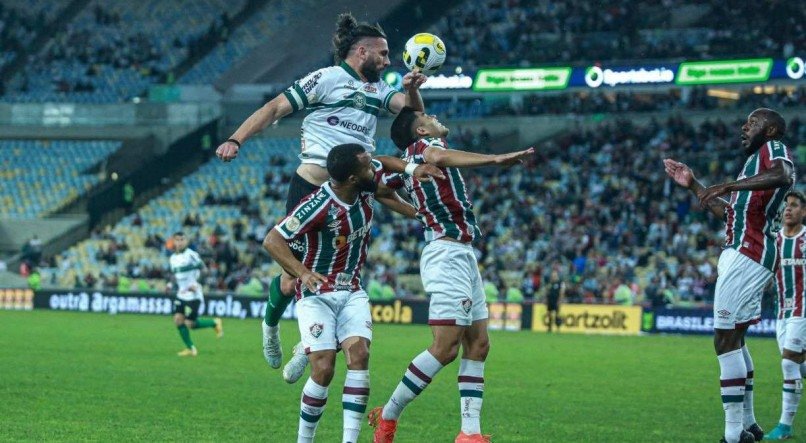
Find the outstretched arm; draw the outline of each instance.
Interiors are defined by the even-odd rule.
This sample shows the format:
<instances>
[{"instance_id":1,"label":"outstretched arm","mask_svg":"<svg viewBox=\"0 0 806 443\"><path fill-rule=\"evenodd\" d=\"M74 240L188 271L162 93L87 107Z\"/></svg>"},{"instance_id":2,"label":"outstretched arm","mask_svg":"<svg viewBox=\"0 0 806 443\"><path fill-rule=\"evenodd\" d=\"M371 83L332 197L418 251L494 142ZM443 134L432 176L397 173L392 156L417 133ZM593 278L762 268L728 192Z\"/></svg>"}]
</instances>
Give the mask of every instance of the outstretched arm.
<instances>
[{"instance_id":1,"label":"outstretched arm","mask_svg":"<svg viewBox=\"0 0 806 443\"><path fill-rule=\"evenodd\" d=\"M525 150L504 154L496 155L480 154L471 152L433 147L428 147L423 154L426 162L439 167L476 167L496 165L497 166L510 166L523 161L534 154L534 148L531 147Z\"/></svg>"},{"instance_id":2,"label":"outstretched arm","mask_svg":"<svg viewBox=\"0 0 806 443\"><path fill-rule=\"evenodd\" d=\"M238 144L242 145L251 137L264 129L269 125L292 112L292 106L288 99L284 94L280 94L257 110L241 124L239 128L232 135L230 139L239 142L226 141L219 146L216 151L216 155L223 161L228 162L237 157L240 147Z\"/></svg>"},{"instance_id":3,"label":"outstretched arm","mask_svg":"<svg viewBox=\"0 0 806 443\"><path fill-rule=\"evenodd\" d=\"M391 111L396 114L405 106L421 112L425 112L424 104L419 89L422 84L427 80L427 76L416 71L407 73L402 79L403 87L406 93L398 93L393 96L389 105Z\"/></svg>"},{"instance_id":4,"label":"outstretched arm","mask_svg":"<svg viewBox=\"0 0 806 443\"><path fill-rule=\"evenodd\" d=\"M405 201L392 189L379 182L377 193L376 191L376 199L382 204L392 210L408 218L413 219L416 217L417 211L411 204Z\"/></svg>"},{"instance_id":5,"label":"outstretched arm","mask_svg":"<svg viewBox=\"0 0 806 443\"><path fill-rule=\"evenodd\" d=\"M676 184L689 190L696 196L706 188L695 177L692 170L686 165L671 159L665 159L663 162L667 174ZM725 213L725 209L728 205L728 202L720 198L713 198L706 205L701 201L702 207L711 211L717 218L724 218Z\"/></svg>"},{"instance_id":6,"label":"outstretched arm","mask_svg":"<svg viewBox=\"0 0 806 443\"><path fill-rule=\"evenodd\" d=\"M308 269L298 260L294 256L285 239L279 233L276 229L271 229L269 233L264 240L263 245L275 261L276 261L288 272L293 276L299 278L304 286L312 292L318 291L318 287L327 281L325 277Z\"/></svg>"},{"instance_id":7,"label":"outstretched arm","mask_svg":"<svg viewBox=\"0 0 806 443\"><path fill-rule=\"evenodd\" d=\"M411 175L421 181L427 181L435 178L444 179L445 177L441 170L435 166L427 164L422 164L411 166L414 163L408 163L399 158L390 156L377 156L373 159L380 161L385 172L402 173L406 173ZM406 167L413 168L410 172L406 170Z\"/></svg>"}]
</instances>

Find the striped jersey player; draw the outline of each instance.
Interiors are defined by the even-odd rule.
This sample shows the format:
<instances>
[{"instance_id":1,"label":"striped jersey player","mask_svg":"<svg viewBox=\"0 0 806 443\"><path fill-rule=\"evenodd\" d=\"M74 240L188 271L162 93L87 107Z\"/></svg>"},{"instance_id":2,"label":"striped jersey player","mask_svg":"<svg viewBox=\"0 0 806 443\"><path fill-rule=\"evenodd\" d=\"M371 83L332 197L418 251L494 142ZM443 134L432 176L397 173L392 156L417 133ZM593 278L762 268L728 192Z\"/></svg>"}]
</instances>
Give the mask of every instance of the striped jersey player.
<instances>
[{"instance_id":1,"label":"striped jersey player","mask_svg":"<svg viewBox=\"0 0 806 443\"><path fill-rule=\"evenodd\" d=\"M392 124L392 138L406 161L419 164L430 164L441 168L445 177L425 183L415 177L385 175L383 181L391 188L405 188L417 211L417 217L423 224L426 243L421 255L420 272L426 294L430 296L429 319L434 338L432 346L412 359L401 381L384 407L375 408L370 414L370 422L375 428L374 442L393 442L397 421L404 408L425 389L439 370L456 358L456 351L461 343L464 348L459 370L458 385L460 395L461 431L455 442L466 443L490 441L480 430L480 415L484 386L484 365L489 347L487 332L488 312L477 262L472 242L481 236L463 178L458 168L496 165L505 166L512 165L533 154L532 149L501 155L486 155L449 149L445 138L450 131L434 117L412 109L403 109Z\"/></svg>"},{"instance_id":2,"label":"striped jersey player","mask_svg":"<svg viewBox=\"0 0 806 443\"><path fill-rule=\"evenodd\" d=\"M782 389L782 409L778 425L764 438L771 440L784 440L792 437L792 427L802 394L802 378L806 370L804 359L806 348L806 318L804 318L804 303L806 299L806 228L803 224L803 219L806 214L806 196L802 192L792 191L785 196L786 205L783 214L783 228L777 235L779 264L775 274L775 283L777 295L777 320L776 324L777 340L782 359L783 384Z\"/></svg>"}]
</instances>

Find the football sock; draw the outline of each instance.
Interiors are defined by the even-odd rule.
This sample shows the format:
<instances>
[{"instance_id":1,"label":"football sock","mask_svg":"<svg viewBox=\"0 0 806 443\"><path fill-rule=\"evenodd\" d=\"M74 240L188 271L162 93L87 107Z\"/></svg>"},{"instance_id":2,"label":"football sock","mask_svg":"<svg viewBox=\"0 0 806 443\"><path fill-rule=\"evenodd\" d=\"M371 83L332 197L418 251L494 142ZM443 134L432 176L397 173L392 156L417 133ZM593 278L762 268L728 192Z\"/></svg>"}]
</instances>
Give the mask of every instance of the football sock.
<instances>
[{"instance_id":1,"label":"football sock","mask_svg":"<svg viewBox=\"0 0 806 443\"><path fill-rule=\"evenodd\" d=\"M211 328L215 326L215 321L212 319L208 319L200 318L196 320L194 328L195 329Z\"/></svg>"},{"instance_id":2,"label":"football sock","mask_svg":"<svg viewBox=\"0 0 806 443\"><path fill-rule=\"evenodd\" d=\"M183 324L177 327L177 328L181 338L184 343L188 349L192 348L194 346L192 341L190 337L190 332L186 325Z\"/></svg>"},{"instance_id":3,"label":"football sock","mask_svg":"<svg viewBox=\"0 0 806 443\"><path fill-rule=\"evenodd\" d=\"M754 374L754 367L752 358L746 345L741 348L747 372L745 387L745 392L743 404L743 426L746 429L756 423L756 419L754 415L754 401L753 396Z\"/></svg>"},{"instance_id":4,"label":"football sock","mask_svg":"<svg viewBox=\"0 0 806 443\"><path fill-rule=\"evenodd\" d=\"M277 275L271 282L269 289L269 295L266 307L264 320L267 325L272 326L277 326L283 314L293 298L293 297L282 294L281 289L281 275Z\"/></svg>"},{"instance_id":5,"label":"football sock","mask_svg":"<svg viewBox=\"0 0 806 443\"><path fill-rule=\"evenodd\" d=\"M484 385L484 362L465 359L461 359L458 378L458 384L460 395L461 429L465 434L480 434L480 414L482 405Z\"/></svg>"},{"instance_id":6,"label":"football sock","mask_svg":"<svg viewBox=\"0 0 806 443\"><path fill-rule=\"evenodd\" d=\"M324 411L327 400L328 388L318 384L309 377L303 389L300 408L300 415L298 433L298 443L305 443L313 442L313 438L315 434L318 423Z\"/></svg>"},{"instance_id":7,"label":"football sock","mask_svg":"<svg viewBox=\"0 0 806 443\"><path fill-rule=\"evenodd\" d=\"M357 443L361 425L367 405L368 397L370 392L369 381L369 370L348 370L346 376L343 392L343 443Z\"/></svg>"},{"instance_id":8,"label":"football sock","mask_svg":"<svg viewBox=\"0 0 806 443\"><path fill-rule=\"evenodd\" d=\"M783 380L782 405L782 413L779 422L783 424L791 426L798 407L802 392L802 383L799 364L789 359L782 359Z\"/></svg>"},{"instance_id":9,"label":"football sock","mask_svg":"<svg viewBox=\"0 0 806 443\"><path fill-rule=\"evenodd\" d=\"M405 407L425 389L430 383L432 379L443 367L435 357L426 350L413 359L405 373L401 381L397 386L391 397L383 409L382 418L386 420L397 420Z\"/></svg>"},{"instance_id":10,"label":"football sock","mask_svg":"<svg viewBox=\"0 0 806 443\"><path fill-rule=\"evenodd\" d=\"M721 395L723 406L725 413L725 430L724 437L729 442L738 442L740 435L743 430L743 406L745 390L745 385L747 372L742 350L738 349L718 356L720 368L720 375Z\"/></svg>"}]
</instances>

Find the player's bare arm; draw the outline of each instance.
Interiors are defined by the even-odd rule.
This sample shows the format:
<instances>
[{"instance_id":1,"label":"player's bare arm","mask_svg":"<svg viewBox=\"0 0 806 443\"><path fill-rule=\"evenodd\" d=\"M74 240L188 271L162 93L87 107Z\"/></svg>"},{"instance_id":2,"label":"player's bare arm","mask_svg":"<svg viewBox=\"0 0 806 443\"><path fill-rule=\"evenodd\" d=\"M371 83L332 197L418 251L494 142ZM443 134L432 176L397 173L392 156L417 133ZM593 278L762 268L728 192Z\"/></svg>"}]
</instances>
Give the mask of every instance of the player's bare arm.
<instances>
[{"instance_id":1,"label":"player's bare arm","mask_svg":"<svg viewBox=\"0 0 806 443\"><path fill-rule=\"evenodd\" d=\"M525 150L505 154L495 155L481 154L458 150L429 147L423 153L425 159L427 163L440 167L466 167L497 166L507 167L516 164L521 163L526 159L534 155L534 148L531 147Z\"/></svg>"},{"instance_id":2,"label":"player's bare arm","mask_svg":"<svg viewBox=\"0 0 806 443\"><path fill-rule=\"evenodd\" d=\"M420 164L415 167L412 174L415 178L421 181L427 181L435 178L444 179L445 177L442 171L436 166L428 164ZM396 173L407 173L406 167L410 164L399 158L390 156L377 156L373 158L381 162L385 171Z\"/></svg>"},{"instance_id":3,"label":"player's bare arm","mask_svg":"<svg viewBox=\"0 0 806 443\"><path fill-rule=\"evenodd\" d=\"M771 168L761 171L759 174L739 180L711 186L697 192L698 198L700 198L701 205L705 205L714 198L736 191L753 190L766 190L784 187L790 187L793 183L793 169L791 164L782 160L774 160Z\"/></svg>"},{"instance_id":4,"label":"player's bare arm","mask_svg":"<svg viewBox=\"0 0 806 443\"><path fill-rule=\"evenodd\" d=\"M239 144L242 145L251 137L279 119L291 113L293 109L288 99L282 94L280 94L260 108L244 121L231 137L217 148L216 153L219 159L228 162L236 158L240 148ZM231 140L237 141L238 143L232 141Z\"/></svg>"},{"instance_id":5,"label":"player's bare arm","mask_svg":"<svg viewBox=\"0 0 806 443\"><path fill-rule=\"evenodd\" d=\"M417 72L410 72L405 74L402 80L403 87L406 92L395 94L392 98L389 106L393 113L398 114L403 107L409 107L419 111L424 112L424 104L419 89L425 82L428 78L424 74Z\"/></svg>"},{"instance_id":6,"label":"player's bare arm","mask_svg":"<svg viewBox=\"0 0 806 443\"><path fill-rule=\"evenodd\" d=\"M295 258L285 239L273 228L264 240L263 245L275 261L279 264L294 277L299 278L304 286L312 292L316 292L319 286L326 283L326 278L320 274L307 269L300 261Z\"/></svg>"},{"instance_id":7,"label":"player's bare arm","mask_svg":"<svg viewBox=\"0 0 806 443\"><path fill-rule=\"evenodd\" d=\"M417 212L413 205L405 201L392 189L379 182L378 188L375 195L377 200L382 204L392 210L408 218L412 219L416 218Z\"/></svg>"},{"instance_id":8,"label":"player's bare arm","mask_svg":"<svg viewBox=\"0 0 806 443\"><path fill-rule=\"evenodd\" d=\"M686 164L670 159L664 159L664 165L665 171L669 177L673 179L676 184L689 190L699 198L698 193L705 189L704 185L697 180L692 170ZM717 218L723 218L725 214L725 209L728 205L728 202L721 198L714 198L702 207L712 212Z\"/></svg>"}]
</instances>

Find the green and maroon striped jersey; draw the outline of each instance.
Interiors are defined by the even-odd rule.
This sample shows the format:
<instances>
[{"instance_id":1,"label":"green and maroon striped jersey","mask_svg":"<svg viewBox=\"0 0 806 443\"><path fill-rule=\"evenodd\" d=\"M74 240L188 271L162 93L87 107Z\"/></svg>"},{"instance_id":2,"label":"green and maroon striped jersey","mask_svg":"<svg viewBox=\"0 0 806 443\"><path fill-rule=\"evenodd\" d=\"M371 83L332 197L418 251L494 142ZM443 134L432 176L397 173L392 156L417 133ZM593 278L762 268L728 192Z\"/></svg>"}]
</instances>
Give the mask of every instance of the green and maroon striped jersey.
<instances>
[{"instance_id":1,"label":"green and maroon striped jersey","mask_svg":"<svg viewBox=\"0 0 806 443\"><path fill-rule=\"evenodd\" d=\"M794 237L787 237L782 231L778 233L777 240L779 263L775 276L775 280L778 297L778 320L793 317L804 317L804 304L806 296L806 286L804 282L806 275L806 227L801 227L800 231Z\"/></svg>"},{"instance_id":2,"label":"green and maroon striped jersey","mask_svg":"<svg viewBox=\"0 0 806 443\"><path fill-rule=\"evenodd\" d=\"M471 242L481 236L463 178L457 167L442 167L444 179L433 179L429 181L420 181L411 176L398 174L386 174L382 181L390 188L405 188L418 212L417 217L424 225L425 242L429 242L443 237L447 237L463 242ZM424 153L427 148L447 149L447 141L439 138L423 138L408 146L402 157L409 163L425 164Z\"/></svg>"},{"instance_id":3,"label":"green and maroon striped jersey","mask_svg":"<svg viewBox=\"0 0 806 443\"><path fill-rule=\"evenodd\" d=\"M361 289L360 272L366 259L373 213L374 193L360 193L355 203L347 203L340 200L333 191L328 181L321 188L302 200L296 208L282 221L275 228L289 243L296 240L302 243L304 249L301 261L305 267L326 277L327 281L316 293L312 293L297 280L296 289L297 298L344 290L355 291Z\"/></svg>"},{"instance_id":4,"label":"green and maroon striped jersey","mask_svg":"<svg viewBox=\"0 0 806 443\"><path fill-rule=\"evenodd\" d=\"M777 258L776 245L776 234L780 227L780 221L785 195L790 188L779 188L770 190L742 191L731 192L729 205L726 209L726 239L725 248L735 249L773 272ZM741 179L756 175L763 171L771 168L774 160L781 160L793 164L786 145L778 141L770 141L749 157L737 179Z\"/></svg>"}]
</instances>

